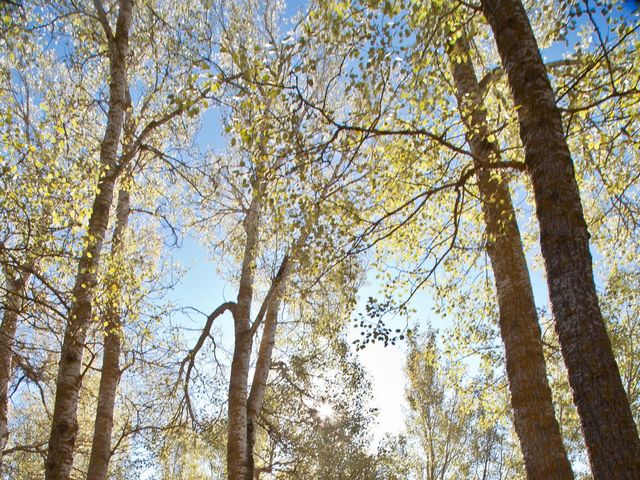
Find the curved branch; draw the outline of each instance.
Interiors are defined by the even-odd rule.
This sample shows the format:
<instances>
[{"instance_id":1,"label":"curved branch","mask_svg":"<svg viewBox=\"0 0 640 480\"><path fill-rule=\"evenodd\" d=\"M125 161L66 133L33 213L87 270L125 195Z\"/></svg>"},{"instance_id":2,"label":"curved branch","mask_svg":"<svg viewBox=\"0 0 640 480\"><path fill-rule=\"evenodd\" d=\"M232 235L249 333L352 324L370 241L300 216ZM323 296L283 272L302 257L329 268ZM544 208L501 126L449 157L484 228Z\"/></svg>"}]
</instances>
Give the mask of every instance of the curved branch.
<instances>
[{"instance_id":1,"label":"curved branch","mask_svg":"<svg viewBox=\"0 0 640 480\"><path fill-rule=\"evenodd\" d=\"M97 16L100 23L104 31L107 38L108 42L112 42L114 39L114 35L110 25L105 11L100 0L93 0L93 3L97 12Z\"/></svg>"},{"instance_id":2,"label":"curved branch","mask_svg":"<svg viewBox=\"0 0 640 480\"><path fill-rule=\"evenodd\" d=\"M225 302L217 308L207 317L207 321L198 340L195 345L181 362L179 370L177 384L185 373L185 383L183 388L185 396L185 400L188 413L192 420L195 419L191 406L189 394L189 386L190 376L194 366L196 356L203 346L206 340L210 335L211 329L216 318L220 316L228 310L234 314L237 304L234 302ZM187 365L186 372L185 371L185 365Z\"/></svg>"},{"instance_id":3,"label":"curved branch","mask_svg":"<svg viewBox=\"0 0 640 480\"><path fill-rule=\"evenodd\" d=\"M273 297L284 281L288 272L289 257L285 254L278 271L272 282L269 290L263 301L260 309L250 329L250 335L253 336L263 319L265 314L271 303Z\"/></svg>"},{"instance_id":4,"label":"curved branch","mask_svg":"<svg viewBox=\"0 0 640 480\"><path fill-rule=\"evenodd\" d=\"M232 312L232 314L236 306L236 302L227 302L222 304L217 308L207 317L207 321L196 344L189 352L182 362L179 370L179 374L178 378L181 378L184 371L185 364L189 364L187 368L185 378L188 385L190 373L193 367L197 353L200 351L210 333L211 329L216 318L220 316L228 310Z\"/></svg>"}]
</instances>

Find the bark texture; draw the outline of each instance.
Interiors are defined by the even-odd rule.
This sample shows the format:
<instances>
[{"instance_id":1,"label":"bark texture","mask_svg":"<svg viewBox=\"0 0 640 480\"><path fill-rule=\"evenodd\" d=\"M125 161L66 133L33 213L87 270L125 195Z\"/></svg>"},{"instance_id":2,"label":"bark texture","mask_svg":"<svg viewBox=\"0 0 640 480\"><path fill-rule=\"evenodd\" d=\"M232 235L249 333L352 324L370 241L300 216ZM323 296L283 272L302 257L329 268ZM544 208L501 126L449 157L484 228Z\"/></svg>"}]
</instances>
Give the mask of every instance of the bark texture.
<instances>
[{"instance_id":1,"label":"bark texture","mask_svg":"<svg viewBox=\"0 0 640 480\"><path fill-rule=\"evenodd\" d=\"M248 465L247 480L253 480L255 472L253 453L256 436L257 419L264 402L269 372L271 368L273 350L275 343L278 316L284 290L285 282L288 272L288 257L285 257L277 274L272 283L273 287L270 298L266 300L268 305L260 344L250 392L247 403L247 455Z\"/></svg>"},{"instance_id":2,"label":"bark texture","mask_svg":"<svg viewBox=\"0 0 640 480\"><path fill-rule=\"evenodd\" d=\"M111 456L111 442L116 394L121 375L120 362L122 321L119 302L114 297L109 304L103 323L104 327L104 348L93 439L88 471L87 480L106 480ZM126 189L120 189L116 212L116 225L114 231L111 254L116 262L120 260L125 246L124 236L128 222L130 210L130 195ZM120 295L121 287L116 274L109 284L115 286L116 295Z\"/></svg>"},{"instance_id":3,"label":"bark texture","mask_svg":"<svg viewBox=\"0 0 640 480\"><path fill-rule=\"evenodd\" d=\"M458 38L449 53L459 110L467 131L466 137L474 158L474 166L478 169L476 175L486 227L487 247L494 275L498 297L500 330L505 349L505 360L514 417L514 424L522 449L528 480L573 480L573 473L562 440L560 429L555 416L551 392L547 378L539 324L531 283L508 184L499 171L483 168L483 164L500 161L500 153L496 142L490 142L483 97L470 57L469 45L464 35Z\"/></svg>"},{"instance_id":4,"label":"bark texture","mask_svg":"<svg viewBox=\"0 0 640 480\"><path fill-rule=\"evenodd\" d=\"M97 279L96 274L98 269L105 235L108 225L110 208L113 201L114 189L118 171L116 167L120 140L128 97L126 70L126 58L133 12L133 0L120 0L115 33L111 32L101 6L97 0L95 3L108 40L110 69L109 104L107 124L100 152L100 160L104 169L93 204L86 237L87 243L80 260L73 290L73 301L67 322L58 370L54 408L45 469L45 479L50 480L66 480L70 477L78 428L77 415L78 400L82 381L82 360L87 328L92 316L92 302Z\"/></svg>"},{"instance_id":5,"label":"bark texture","mask_svg":"<svg viewBox=\"0 0 640 480\"><path fill-rule=\"evenodd\" d=\"M27 283L30 276L27 272L19 275L7 268L5 272L6 290L3 306L3 316L0 328L0 474L2 470L3 453L6 447L9 435L8 424L8 414L9 390L13 369L13 363L14 357L13 346L15 338L18 317L20 313Z\"/></svg>"},{"instance_id":6,"label":"bark texture","mask_svg":"<svg viewBox=\"0 0 640 480\"><path fill-rule=\"evenodd\" d=\"M252 323L250 308L253 297L253 285L261 209L260 192L256 192L245 221L246 241L237 304L233 310L235 330L235 341L229 389L229 417L227 453L228 479L233 480L253 480L255 471L253 457L257 418L262 408L271 362L277 327L277 318L284 289L285 281L289 271L289 257L285 256L258 313ZM250 391L248 385L253 340L259 327L264 322L264 326Z\"/></svg>"},{"instance_id":7,"label":"bark texture","mask_svg":"<svg viewBox=\"0 0 640 480\"><path fill-rule=\"evenodd\" d=\"M261 206L260 193L255 191L245 222L246 240L236 309L233 310L235 336L234 349L231 367L228 400L227 467L229 480L246 480L249 468L247 454L247 408L248 380L253 339L253 334L251 330L250 311L253 298L253 284L258 243Z\"/></svg>"},{"instance_id":8,"label":"bark texture","mask_svg":"<svg viewBox=\"0 0 640 480\"><path fill-rule=\"evenodd\" d=\"M525 150L525 162L533 185L543 258L545 262L549 292L562 352L585 438L594 479L640 479L640 442L601 313L594 283L588 233L575 176L574 167L564 134L560 113L556 105L549 79L524 8L519 0L482 0L482 7L491 26L518 110L520 133Z\"/></svg>"}]
</instances>

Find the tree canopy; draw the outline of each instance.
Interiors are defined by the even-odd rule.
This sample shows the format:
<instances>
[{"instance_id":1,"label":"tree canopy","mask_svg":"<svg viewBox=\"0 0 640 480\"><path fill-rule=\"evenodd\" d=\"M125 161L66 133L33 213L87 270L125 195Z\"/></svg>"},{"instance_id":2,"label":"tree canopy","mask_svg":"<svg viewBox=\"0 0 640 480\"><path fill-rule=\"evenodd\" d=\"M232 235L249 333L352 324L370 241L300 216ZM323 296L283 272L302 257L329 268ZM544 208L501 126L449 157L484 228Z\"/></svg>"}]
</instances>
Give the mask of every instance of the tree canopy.
<instances>
[{"instance_id":1,"label":"tree canopy","mask_svg":"<svg viewBox=\"0 0 640 480\"><path fill-rule=\"evenodd\" d=\"M59 0L10 0L0 5L0 479L363 479L636 479L640 473L639 267L640 170L640 15L637 2L610 0L310 0L303 2L276 0ZM404 391L388 392L404 409L404 423L389 433L377 426L386 411L371 386L381 378L363 354L380 346L380 361L392 353L402 356Z\"/></svg>"}]
</instances>

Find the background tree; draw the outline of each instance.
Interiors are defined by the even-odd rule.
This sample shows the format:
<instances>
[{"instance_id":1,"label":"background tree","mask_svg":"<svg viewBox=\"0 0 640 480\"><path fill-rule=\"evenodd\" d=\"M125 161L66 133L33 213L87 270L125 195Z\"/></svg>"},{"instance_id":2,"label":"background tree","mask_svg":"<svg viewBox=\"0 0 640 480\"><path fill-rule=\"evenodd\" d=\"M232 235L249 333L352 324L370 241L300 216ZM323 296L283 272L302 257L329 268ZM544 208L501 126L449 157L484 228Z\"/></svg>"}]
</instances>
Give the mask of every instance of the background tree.
<instances>
[{"instance_id":1,"label":"background tree","mask_svg":"<svg viewBox=\"0 0 640 480\"><path fill-rule=\"evenodd\" d=\"M513 444L508 441L509 431L492 411L496 406L491 404L496 401L483 384L470 378L462 362L450 360L443 356L437 344L437 335L433 331L424 335L410 334L406 369L409 382L406 393L410 409L408 434L418 452L418 460L415 467L416 477L422 479L476 478L480 479L499 478L525 478Z\"/></svg>"}]
</instances>

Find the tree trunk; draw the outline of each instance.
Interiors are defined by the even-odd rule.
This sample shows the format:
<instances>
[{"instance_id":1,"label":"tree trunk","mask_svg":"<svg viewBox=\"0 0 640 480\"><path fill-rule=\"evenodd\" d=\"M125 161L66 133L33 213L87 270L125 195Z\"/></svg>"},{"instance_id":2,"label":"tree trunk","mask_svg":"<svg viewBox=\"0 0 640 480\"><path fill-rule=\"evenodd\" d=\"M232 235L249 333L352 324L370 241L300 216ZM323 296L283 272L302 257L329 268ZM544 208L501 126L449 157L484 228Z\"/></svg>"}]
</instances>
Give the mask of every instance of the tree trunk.
<instances>
[{"instance_id":1,"label":"tree trunk","mask_svg":"<svg viewBox=\"0 0 640 480\"><path fill-rule=\"evenodd\" d=\"M588 233L575 176L573 164L563 131L562 121L538 47L523 6L519 0L482 0L483 10L492 28L518 111L520 133L525 150L525 162L532 182L540 231L541 248L545 263L550 297L561 348L585 438L594 479L640 479L640 442L601 313L594 283Z\"/></svg>"},{"instance_id":2,"label":"tree trunk","mask_svg":"<svg viewBox=\"0 0 640 480\"><path fill-rule=\"evenodd\" d=\"M45 479L50 480L66 480L70 477L73 461L75 442L78 429L77 409L82 377L82 360L87 328L92 316L92 304L103 243L108 224L117 172L116 165L127 100L126 56L128 49L129 31L132 19L133 0L120 0L115 36L105 27L109 45L110 77L110 93L107 125L101 147L100 156L103 172L94 201L86 237L87 243L80 260L73 290L73 300L65 332L58 370L55 401L45 469Z\"/></svg>"},{"instance_id":3,"label":"tree trunk","mask_svg":"<svg viewBox=\"0 0 640 480\"><path fill-rule=\"evenodd\" d=\"M113 298L109 299L106 313L103 321L104 329L104 343L103 362L100 381L93 439L88 471L87 480L106 480L111 453L111 440L114 410L117 388L121 375L119 364L121 347L121 331L122 323L119 298L122 290L117 273L109 283L115 286ZM125 247L124 236L127 227L130 210L130 195L126 189L120 189L116 213L116 224L113 237L112 250L112 257L115 262L120 262L123 257L123 252Z\"/></svg>"},{"instance_id":4,"label":"tree trunk","mask_svg":"<svg viewBox=\"0 0 640 480\"><path fill-rule=\"evenodd\" d=\"M528 270L508 184L499 172L481 168L485 164L501 160L497 143L490 141L483 98L470 57L469 45L463 35L458 39L450 52L451 69L457 92L458 106L467 131L467 141L474 156L474 166L478 169L476 174L486 228L487 249L492 265L498 297L500 330L505 349L505 359L515 426L523 454L528 480L573 480L573 473L563 444L559 426L555 417L551 392L547 378L539 324Z\"/></svg>"},{"instance_id":5,"label":"tree trunk","mask_svg":"<svg viewBox=\"0 0 640 480\"><path fill-rule=\"evenodd\" d=\"M229 394L227 464L229 480L246 480L249 469L247 454L247 403L248 379L252 346L252 339L248 328L236 333L233 357L230 377Z\"/></svg>"},{"instance_id":6,"label":"tree trunk","mask_svg":"<svg viewBox=\"0 0 640 480\"><path fill-rule=\"evenodd\" d=\"M5 301L3 307L3 318L0 327L0 472L1 474L3 453L6 447L9 435L8 424L8 416L9 390L13 369L13 345L15 338L18 317L20 313L27 283L30 276L27 272L17 277L10 269L6 269L5 275L6 287Z\"/></svg>"},{"instance_id":7,"label":"tree trunk","mask_svg":"<svg viewBox=\"0 0 640 480\"><path fill-rule=\"evenodd\" d=\"M235 343L230 377L227 457L228 479L233 480L253 480L254 475L253 449L255 441L256 418L262 408L275 340L278 312L289 267L289 257L285 256L275 277L255 321L251 323L250 308L253 296L253 281L256 259L261 208L260 192L255 192L245 221L246 241L237 305L234 311ZM264 315L264 327L250 392L248 388L248 382L253 341L257 328L262 321Z\"/></svg>"},{"instance_id":8,"label":"tree trunk","mask_svg":"<svg viewBox=\"0 0 640 480\"><path fill-rule=\"evenodd\" d=\"M288 257L285 257L277 274L272 283L275 287L272 298L267 309L262 336L247 405L247 450L248 468L246 480L254 480L254 466L253 452L255 443L257 418L263 406L269 372L271 368L273 350L275 343L278 316L286 279L289 267Z\"/></svg>"},{"instance_id":9,"label":"tree trunk","mask_svg":"<svg viewBox=\"0 0 640 480\"><path fill-rule=\"evenodd\" d=\"M229 386L228 403L227 467L229 480L245 480L249 468L247 454L247 406L248 380L253 339L253 335L251 331L250 313L253 296L253 284L258 243L261 208L260 194L257 186L245 221L246 240L237 301L237 307L233 310L234 321L235 339Z\"/></svg>"}]
</instances>

